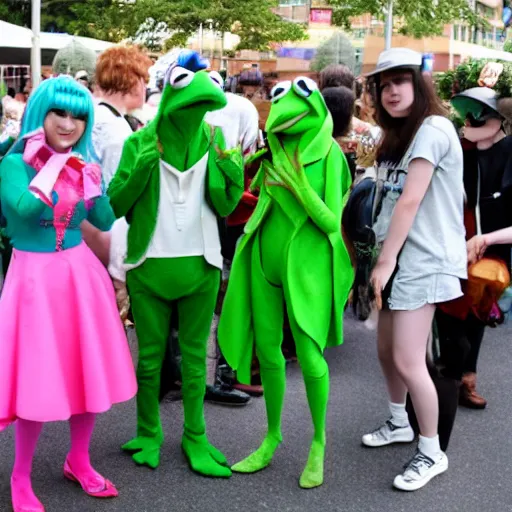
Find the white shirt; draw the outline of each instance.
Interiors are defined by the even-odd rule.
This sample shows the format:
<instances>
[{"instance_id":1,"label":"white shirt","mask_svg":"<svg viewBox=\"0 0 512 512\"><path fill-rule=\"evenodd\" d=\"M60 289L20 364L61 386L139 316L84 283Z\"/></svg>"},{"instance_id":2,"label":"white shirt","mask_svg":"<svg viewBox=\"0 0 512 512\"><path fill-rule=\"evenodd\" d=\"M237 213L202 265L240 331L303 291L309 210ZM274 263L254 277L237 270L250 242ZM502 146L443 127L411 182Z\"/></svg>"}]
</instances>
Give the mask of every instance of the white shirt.
<instances>
[{"instance_id":1,"label":"white shirt","mask_svg":"<svg viewBox=\"0 0 512 512\"><path fill-rule=\"evenodd\" d=\"M156 226L146 254L135 264L124 264L127 250L127 236L129 227L124 218L115 222L112 229L109 270L112 277L121 281L126 281L126 272L141 265L148 258L171 258L197 256L203 256L208 263L222 270L222 262L220 238L216 216L206 201L205 193L208 153L189 170L181 172L165 162L160 160L160 192Z\"/></svg>"},{"instance_id":2,"label":"white shirt","mask_svg":"<svg viewBox=\"0 0 512 512\"><path fill-rule=\"evenodd\" d=\"M253 152L256 148L256 144L259 132L259 126L258 121L259 117L257 109L251 101L246 98L227 92L226 94L227 106L222 109L207 113L204 119L208 124L221 128L225 139L227 149L234 148L241 144L243 149L244 154Z\"/></svg>"},{"instance_id":3,"label":"white shirt","mask_svg":"<svg viewBox=\"0 0 512 512\"><path fill-rule=\"evenodd\" d=\"M133 132L129 124L123 116L117 117L108 107L99 104L101 100L95 105L95 122L93 127L92 138L93 145L98 161L102 168L102 176L105 188L107 189L118 168L121 157L124 144L126 140Z\"/></svg>"},{"instance_id":4,"label":"white shirt","mask_svg":"<svg viewBox=\"0 0 512 512\"><path fill-rule=\"evenodd\" d=\"M170 258L204 255L203 229L202 224L205 181L208 153L203 158L188 170L181 172L165 162L160 160L160 191L157 222L155 230L147 252L146 257L155 258Z\"/></svg>"}]
</instances>

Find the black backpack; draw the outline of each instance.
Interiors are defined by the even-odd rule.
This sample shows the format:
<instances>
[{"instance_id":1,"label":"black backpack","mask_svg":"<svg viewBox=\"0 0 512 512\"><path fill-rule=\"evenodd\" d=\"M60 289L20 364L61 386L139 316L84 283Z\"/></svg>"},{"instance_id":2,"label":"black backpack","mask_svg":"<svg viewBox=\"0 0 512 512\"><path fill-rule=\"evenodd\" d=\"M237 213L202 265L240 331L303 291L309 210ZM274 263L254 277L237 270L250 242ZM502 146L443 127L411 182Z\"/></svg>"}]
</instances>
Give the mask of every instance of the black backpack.
<instances>
[{"instance_id":1,"label":"black backpack","mask_svg":"<svg viewBox=\"0 0 512 512\"><path fill-rule=\"evenodd\" d=\"M373 177L368 177L358 183L351 192L343 213L343 227L346 234L352 243L356 253L356 264L352 306L355 314L357 314L360 320L366 320L370 312L366 295L371 271L374 263L376 244L375 234L372 228L375 218L380 195L378 183Z\"/></svg>"}]
</instances>

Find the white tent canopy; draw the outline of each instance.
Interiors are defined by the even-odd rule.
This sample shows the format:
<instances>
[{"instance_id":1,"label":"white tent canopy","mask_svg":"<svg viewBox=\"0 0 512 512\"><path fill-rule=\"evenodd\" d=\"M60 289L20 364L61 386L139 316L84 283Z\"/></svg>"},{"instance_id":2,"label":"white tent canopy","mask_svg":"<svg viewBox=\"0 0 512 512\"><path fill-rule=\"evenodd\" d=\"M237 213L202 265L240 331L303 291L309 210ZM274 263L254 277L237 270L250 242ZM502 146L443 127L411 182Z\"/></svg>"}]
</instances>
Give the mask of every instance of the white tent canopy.
<instances>
[{"instance_id":1,"label":"white tent canopy","mask_svg":"<svg viewBox=\"0 0 512 512\"><path fill-rule=\"evenodd\" d=\"M85 46L97 52L103 51L113 45L113 43L103 41L90 38L68 35L70 34L50 33L41 32L40 37L41 50L58 50L68 45L73 38L77 40ZM0 21L0 64L1 62L1 48L28 49L32 49L32 30L2 21Z\"/></svg>"}]
</instances>

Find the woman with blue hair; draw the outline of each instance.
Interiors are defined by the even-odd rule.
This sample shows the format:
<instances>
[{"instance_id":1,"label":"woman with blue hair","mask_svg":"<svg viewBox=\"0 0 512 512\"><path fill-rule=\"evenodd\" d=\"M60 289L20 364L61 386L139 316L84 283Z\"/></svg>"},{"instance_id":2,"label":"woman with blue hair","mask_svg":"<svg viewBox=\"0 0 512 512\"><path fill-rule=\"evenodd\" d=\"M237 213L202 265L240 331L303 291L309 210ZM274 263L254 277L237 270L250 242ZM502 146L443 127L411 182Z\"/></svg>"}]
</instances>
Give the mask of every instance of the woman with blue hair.
<instances>
[{"instance_id":1,"label":"woman with blue hair","mask_svg":"<svg viewBox=\"0 0 512 512\"><path fill-rule=\"evenodd\" d=\"M92 162L91 135L94 114L92 97L86 88L69 77L58 77L42 82L29 99L22 124L20 138L0 165L0 200L6 221L6 234L10 237L14 250L0 302L0 374L3 380L0 390L0 431L16 420L16 455L11 481L12 501L14 512L41 512L45 509L32 491L31 476L32 461L40 433L44 422L70 420L71 448L64 465L65 477L80 484L87 494L100 498L117 497L116 487L93 469L88 455L96 414L107 411L114 404L131 399L137 391L134 370L126 338L117 310L113 287L105 268L82 241L80 223L86 219L101 230L108 230L115 219L107 197L102 192L100 168Z\"/></svg>"}]
</instances>

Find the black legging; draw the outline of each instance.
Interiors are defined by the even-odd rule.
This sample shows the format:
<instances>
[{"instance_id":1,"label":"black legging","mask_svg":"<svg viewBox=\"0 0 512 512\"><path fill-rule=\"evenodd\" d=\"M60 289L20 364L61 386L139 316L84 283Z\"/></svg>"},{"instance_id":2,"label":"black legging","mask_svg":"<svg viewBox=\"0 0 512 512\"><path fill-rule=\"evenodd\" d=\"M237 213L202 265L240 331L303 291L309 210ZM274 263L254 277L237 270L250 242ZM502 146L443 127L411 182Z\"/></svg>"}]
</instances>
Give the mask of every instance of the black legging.
<instances>
[{"instance_id":1,"label":"black legging","mask_svg":"<svg viewBox=\"0 0 512 512\"><path fill-rule=\"evenodd\" d=\"M440 341L440 362L443 375L460 381L464 373L476 372L479 353L485 330L485 324L472 315L465 320L460 320L450 316L439 310L436 313L436 321L438 329Z\"/></svg>"}]
</instances>

